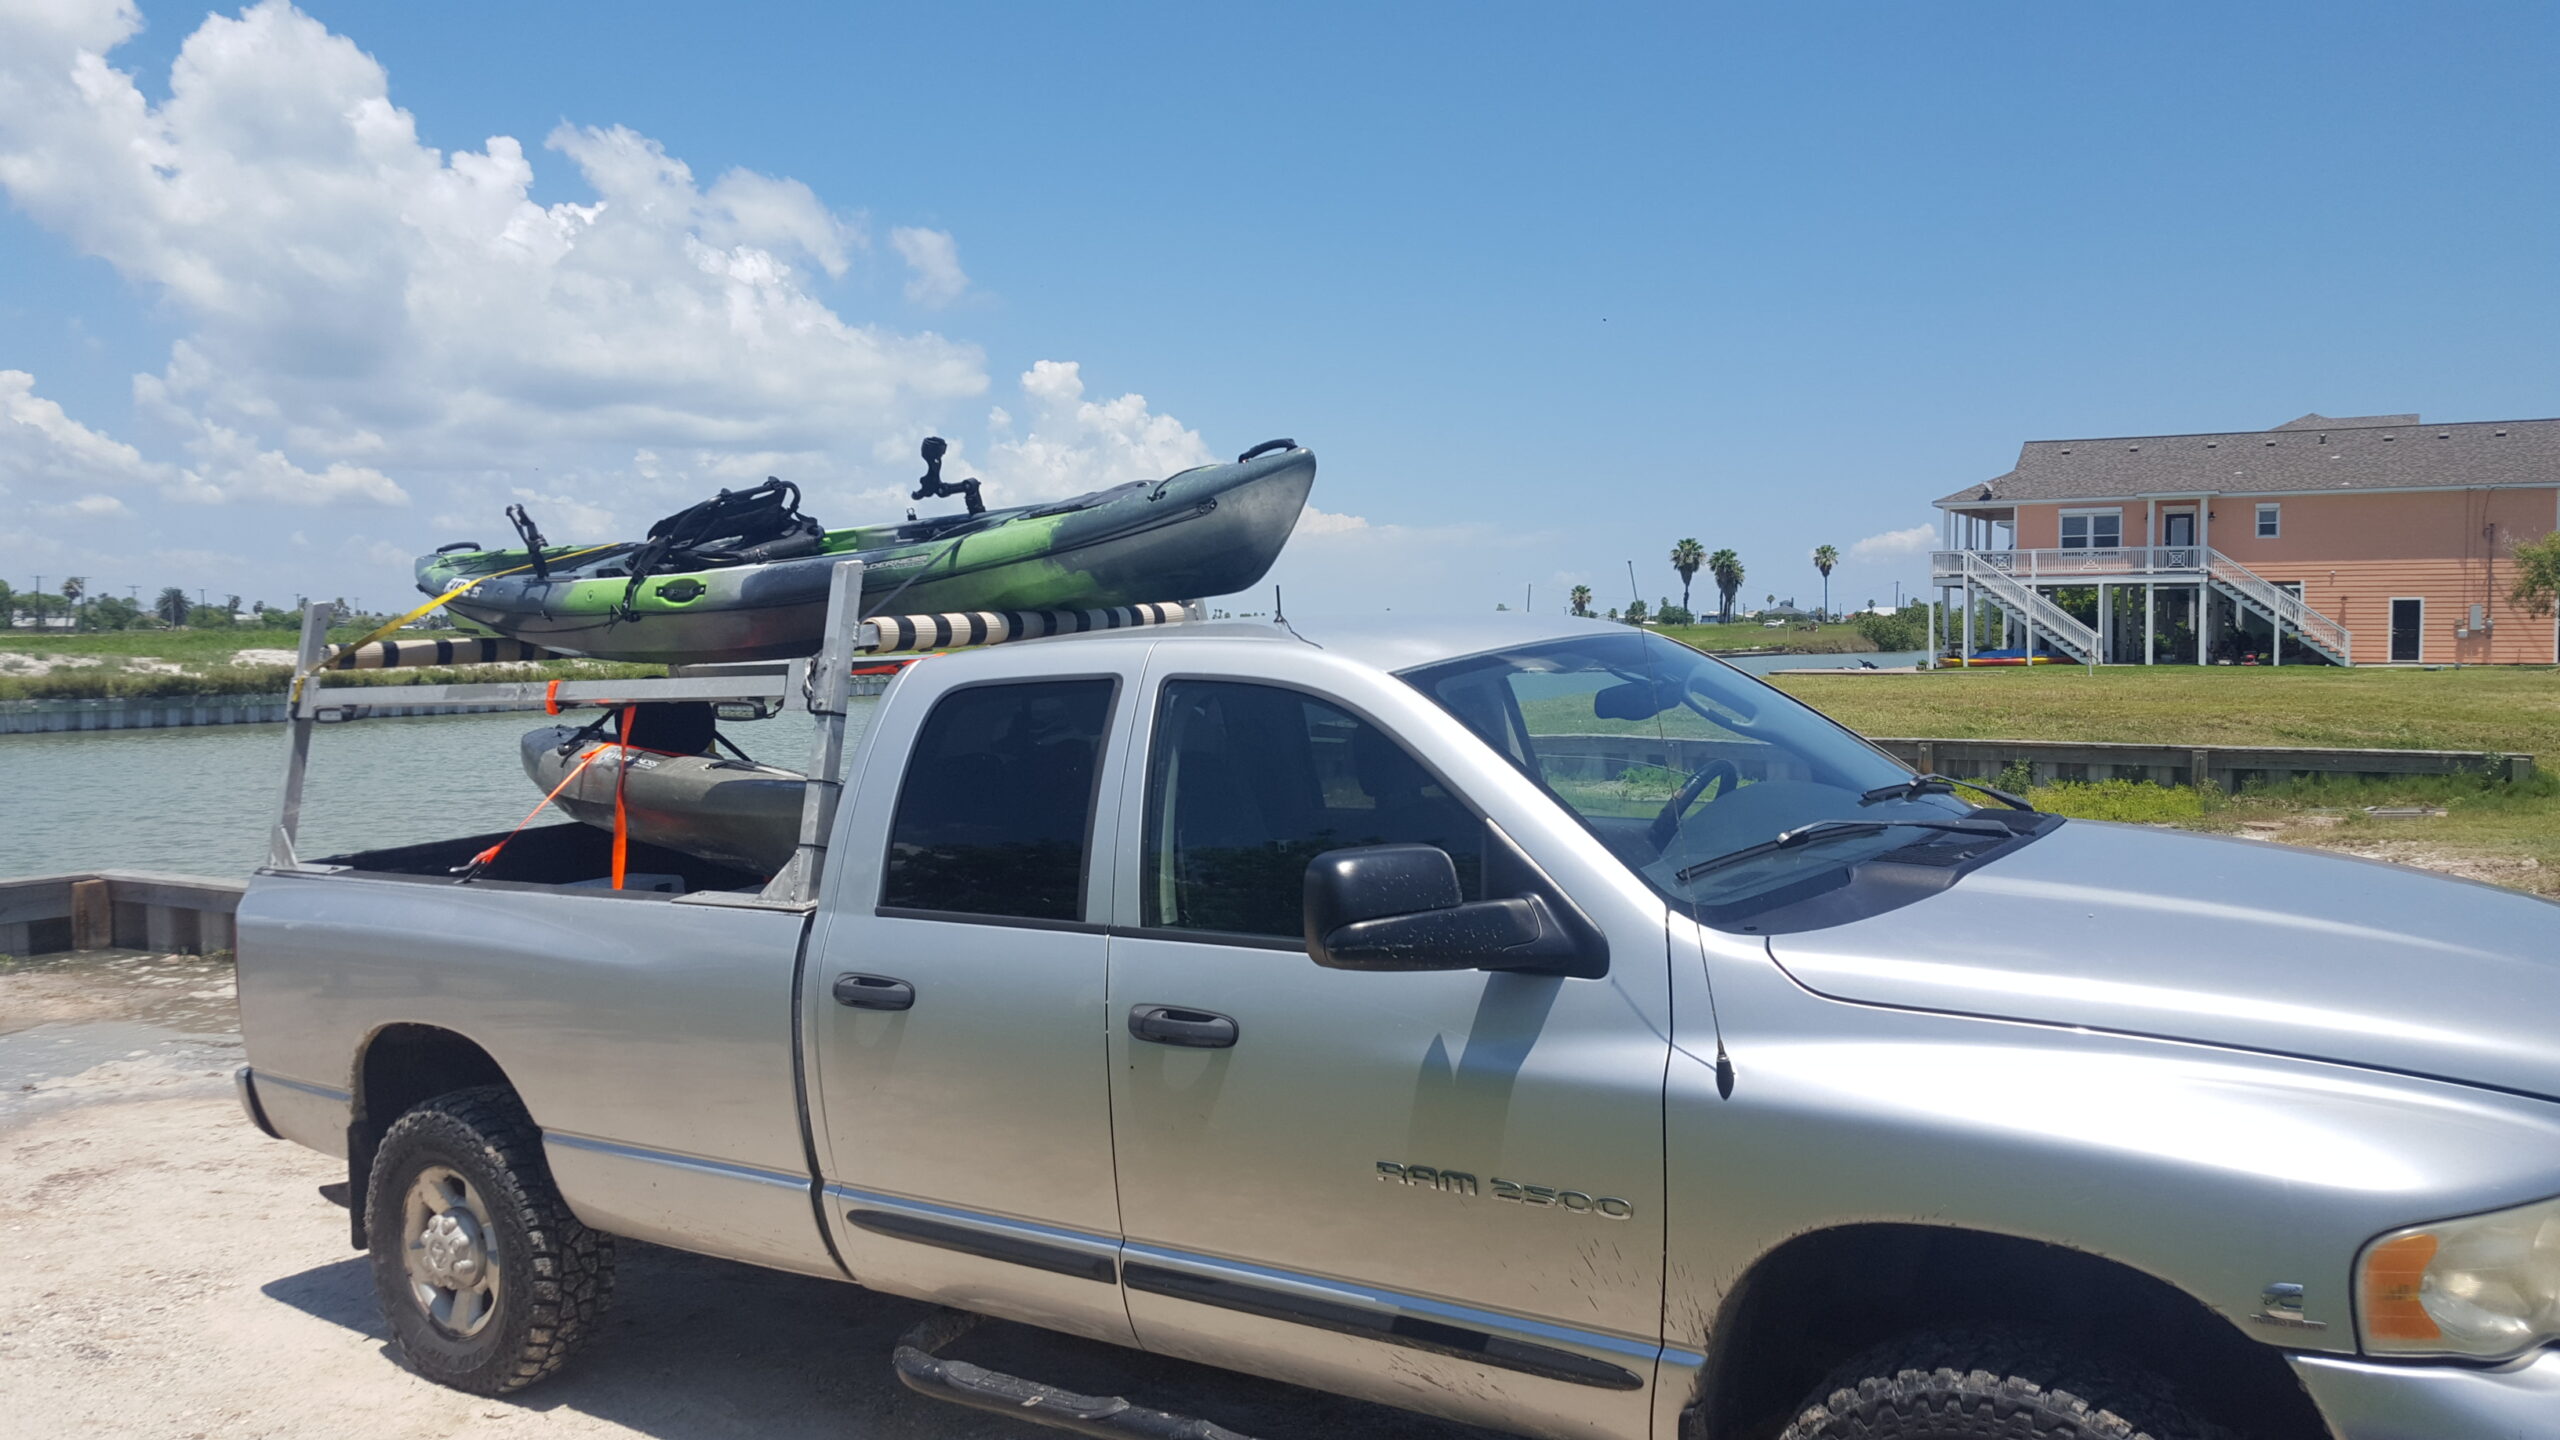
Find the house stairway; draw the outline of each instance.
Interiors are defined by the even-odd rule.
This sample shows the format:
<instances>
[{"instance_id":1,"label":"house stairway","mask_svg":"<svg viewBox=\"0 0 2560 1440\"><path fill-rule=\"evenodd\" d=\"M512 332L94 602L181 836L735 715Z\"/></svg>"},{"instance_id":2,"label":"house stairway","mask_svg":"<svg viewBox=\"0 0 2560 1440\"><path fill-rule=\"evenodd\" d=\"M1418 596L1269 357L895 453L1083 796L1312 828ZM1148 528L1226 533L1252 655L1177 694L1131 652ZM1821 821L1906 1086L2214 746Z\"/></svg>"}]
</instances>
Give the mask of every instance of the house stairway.
<instances>
[{"instance_id":1,"label":"house stairway","mask_svg":"<svg viewBox=\"0 0 2560 1440\"><path fill-rule=\"evenodd\" d=\"M1964 551L1963 576L1977 591L2027 627L2030 651L2038 638L2083 664L2095 664L2099 653L2099 637L2095 630L2034 589L1985 561L1979 551Z\"/></svg>"},{"instance_id":2,"label":"house stairway","mask_svg":"<svg viewBox=\"0 0 2560 1440\"><path fill-rule=\"evenodd\" d=\"M2343 624L2309 606L2301 597L2269 581L2219 551L2207 549L2207 582L2237 605L2268 620L2280 632L2290 631L2300 642L2339 666L2353 665L2351 635Z\"/></svg>"}]
</instances>

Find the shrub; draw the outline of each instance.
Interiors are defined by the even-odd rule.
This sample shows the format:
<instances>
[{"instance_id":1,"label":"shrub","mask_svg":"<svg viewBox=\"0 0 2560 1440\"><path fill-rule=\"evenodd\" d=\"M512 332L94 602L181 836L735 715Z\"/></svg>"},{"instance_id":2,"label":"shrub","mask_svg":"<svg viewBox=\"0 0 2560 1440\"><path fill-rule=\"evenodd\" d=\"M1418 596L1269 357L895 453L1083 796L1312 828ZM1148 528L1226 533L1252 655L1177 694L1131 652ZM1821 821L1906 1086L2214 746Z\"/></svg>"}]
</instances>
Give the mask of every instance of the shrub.
<instances>
[{"instance_id":1,"label":"shrub","mask_svg":"<svg viewBox=\"0 0 2560 1440\"><path fill-rule=\"evenodd\" d=\"M2205 793L2190 787L2167 787L2129 779L2097 782L2065 782L2034 788L2027 796L2039 809L2073 818L2153 824L2186 824L2201 819L2208 805Z\"/></svg>"},{"instance_id":2,"label":"shrub","mask_svg":"<svg viewBox=\"0 0 2560 1440\"><path fill-rule=\"evenodd\" d=\"M1915 603L1891 615L1862 614L1854 620L1853 627L1880 650L1891 651L1917 650L1926 646L1928 629L1927 610L1925 604Z\"/></svg>"}]
</instances>

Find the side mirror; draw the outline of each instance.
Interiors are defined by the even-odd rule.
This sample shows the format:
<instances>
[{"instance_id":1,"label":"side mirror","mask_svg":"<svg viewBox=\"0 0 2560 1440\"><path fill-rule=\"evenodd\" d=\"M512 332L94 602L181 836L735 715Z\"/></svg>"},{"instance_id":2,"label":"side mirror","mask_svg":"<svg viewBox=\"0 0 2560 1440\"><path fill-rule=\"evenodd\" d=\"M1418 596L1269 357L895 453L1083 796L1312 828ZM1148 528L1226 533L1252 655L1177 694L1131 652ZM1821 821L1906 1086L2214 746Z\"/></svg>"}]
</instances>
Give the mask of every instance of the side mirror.
<instances>
[{"instance_id":1,"label":"side mirror","mask_svg":"<svg viewBox=\"0 0 2560 1440\"><path fill-rule=\"evenodd\" d=\"M1427 845L1393 844L1328 851L1312 859L1305 874L1303 919L1309 954L1319 965L1343 970L1393 971L1481 970L1589 974L1588 943L1565 926L1541 895L1465 903L1453 861L1445 851Z\"/></svg>"}]
</instances>

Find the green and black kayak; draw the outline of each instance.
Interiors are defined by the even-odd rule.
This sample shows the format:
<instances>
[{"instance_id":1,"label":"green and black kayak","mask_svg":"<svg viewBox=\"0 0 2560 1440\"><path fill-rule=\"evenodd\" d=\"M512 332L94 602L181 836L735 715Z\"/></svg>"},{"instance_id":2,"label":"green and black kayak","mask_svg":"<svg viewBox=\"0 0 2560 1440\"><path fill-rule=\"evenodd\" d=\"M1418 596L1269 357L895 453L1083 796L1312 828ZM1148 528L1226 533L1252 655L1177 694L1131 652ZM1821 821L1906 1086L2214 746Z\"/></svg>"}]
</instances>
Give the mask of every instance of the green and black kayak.
<instances>
[{"instance_id":1,"label":"green and black kayak","mask_svg":"<svg viewBox=\"0 0 2560 1440\"><path fill-rule=\"evenodd\" d=\"M524 548L488 551L466 541L421 558L415 572L419 590L435 595L476 580L446 608L468 622L530 644L610 660L665 663L784 658L814 654L821 642L831 570L842 559L865 560L863 607L865 614L1098 608L1230 594L1260 582L1293 531L1314 480L1315 457L1293 441L1269 441L1229 464L1207 466L1038 506L981 510L974 482L940 482L940 441L927 442L928 473L917 495L967 494L968 513L830 531L797 512L797 490L779 481L711 501L658 523L648 540L588 547L548 545L521 511L512 511Z\"/></svg>"}]
</instances>

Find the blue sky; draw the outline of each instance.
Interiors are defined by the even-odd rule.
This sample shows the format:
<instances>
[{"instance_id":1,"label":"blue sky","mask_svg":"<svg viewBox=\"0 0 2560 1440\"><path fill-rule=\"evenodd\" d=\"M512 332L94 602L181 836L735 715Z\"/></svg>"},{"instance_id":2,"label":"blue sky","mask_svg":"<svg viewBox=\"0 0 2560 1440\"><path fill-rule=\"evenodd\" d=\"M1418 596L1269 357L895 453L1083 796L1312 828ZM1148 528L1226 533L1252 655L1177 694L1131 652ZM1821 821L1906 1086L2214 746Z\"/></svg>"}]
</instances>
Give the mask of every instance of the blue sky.
<instances>
[{"instance_id":1,"label":"blue sky","mask_svg":"<svg viewBox=\"0 0 2560 1440\"><path fill-rule=\"evenodd\" d=\"M178 115L170 71L206 11L144 3L142 31L105 52L216 192L243 166L293 215L208 220L82 171L93 140L64 101L0 111L0 371L31 375L0 441L0 579L88 569L105 583L396 598L409 552L493 527L509 497L571 523L629 528L747 470L803 479L831 524L895 513L915 433L934 428L1021 499L1287 433L1318 449L1322 512L1282 562L1293 608L1481 608L1582 581L1623 605L1629 558L1648 601L1677 590L1665 554L1681 535L1742 552L1748 597L1818 593L1807 554L1928 523L1928 499L2006 468L2022 438L2260 427L2309 411L2498 418L2560 414L2560 182L2551 163L2560 13L2547 5L1510 7L384 6L315 2L198 39L224 51L219 95ZM545 147L559 127L626 128L684 165L703 196L730 170L802 182L807 200L710 207L693 234L789 260L788 302L882 337L858 362L779 349L701 356L704 379L642 414L610 393L629 370L534 354L583 325L619 354L691 353L682 304L523 311L526 335L500 345L487 308L422 321L437 288L477 294L470 255L402 248L418 202L349 202L376 174L315 142L366 83L294 50L327 42L373 58L434 166L504 135L521 141L531 207L590 204L623 146ZM23 0L0 0L0 51L39 82L117 27L45 32ZM1842 566L1833 598L1854 603L1918 582L1922 556L1871 543ZM612 284L679 285L683 237L615 261ZM900 234L945 236L959 269L930 276L903 257ZM385 328L448 365L371 354ZM505 390L501 415L448 400L472 384ZM349 302L368 284L404 317ZM1077 366L1025 387L1035 361Z\"/></svg>"}]
</instances>

